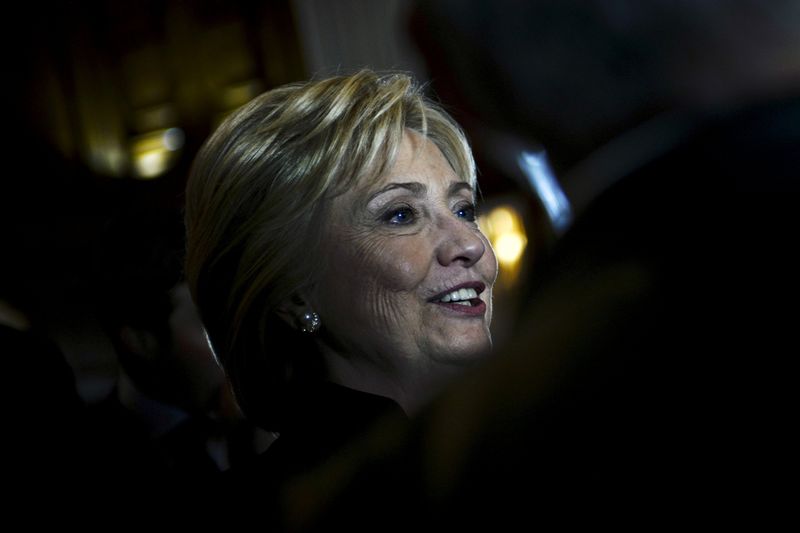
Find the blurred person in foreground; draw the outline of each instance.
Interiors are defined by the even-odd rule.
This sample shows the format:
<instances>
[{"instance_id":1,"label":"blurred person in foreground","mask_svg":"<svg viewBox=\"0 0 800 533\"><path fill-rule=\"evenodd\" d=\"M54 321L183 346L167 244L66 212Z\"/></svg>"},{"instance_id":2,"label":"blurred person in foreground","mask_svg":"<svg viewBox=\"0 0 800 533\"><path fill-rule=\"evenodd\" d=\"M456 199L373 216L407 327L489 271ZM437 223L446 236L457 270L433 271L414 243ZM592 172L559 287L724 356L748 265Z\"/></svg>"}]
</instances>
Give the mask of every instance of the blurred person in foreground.
<instances>
[{"instance_id":1,"label":"blurred person in foreground","mask_svg":"<svg viewBox=\"0 0 800 533\"><path fill-rule=\"evenodd\" d=\"M115 488L109 493L124 507L141 505L135 498L125 499L122 495L134 496L142 491L151 493L154 504L142 509L170 509L171 503L184 504L184 498L209 489L222 471L228 470L236 460L251 461L269 442L271 436L254 432L239 411L224 375L208 346L201 321L182 276L184 237L180 213L175 210L140 208L125 210L110 220L94 256L97 313L115 349L118 365L115 386L109 395L88 409L88 440L93 451L90 466L97 475L97 487Z\"/></svg>"},{"instance_id":2,"label":"blurred person in foreground","mask_svg":"<svg viewBox=\"0 0 800 533\"><path fill-rule=\"evenodd\" d=\"M457 100L478 120L524 141L534 141L549 159L575 210L574 222L559 241L544 271L529 283L527 304L516 335L492 360L458 383L416 417L410 430L388 423L324 467L286 487L283 503L287 525L296 530L327 530L341 525L364 530L391 513L392 529L403 530L420 523L451 528L461 526L503 529L525 524L586 522L618 525L765 523L778 517L790 498L778 481L791 472L789 425L786 347L797 343L791 336L793 315L778 311L797 300L796 261L789 252L796 240L800 154L800 3L791 1L500 1L496 2L432 0L419 3L414 26L446 101Z\"/></svg>"},{"instance_id":3,"label":"blurred person in foreground","mask_svg":"<svg viewBox=\"0 0 800 533\"><path fill-rule=\"evenodd\" d=\"M257 472L241 472L240 485L267 486L311 471L385 415L402 421L425 405L443 385L483 359L491 348L492 289L498 268L494 252L476 223L476 174L471 152L460 128L405 75L364 72L284 86L261 95L229 117L209 139L196 157L187 188L186 222L188 239L187 278L216 354L226 370L245 415L266 429L280 433ZM276 501L260 497L259 506Z\"/></svg>"}]
</instances>

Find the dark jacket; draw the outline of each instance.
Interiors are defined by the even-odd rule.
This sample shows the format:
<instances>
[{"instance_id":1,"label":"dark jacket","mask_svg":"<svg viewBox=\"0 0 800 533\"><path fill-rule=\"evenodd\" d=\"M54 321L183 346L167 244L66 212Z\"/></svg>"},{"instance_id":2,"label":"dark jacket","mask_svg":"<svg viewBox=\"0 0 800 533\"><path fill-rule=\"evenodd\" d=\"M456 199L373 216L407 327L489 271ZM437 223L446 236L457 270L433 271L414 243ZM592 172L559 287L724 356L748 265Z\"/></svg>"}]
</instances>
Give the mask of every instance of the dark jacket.
<instances>
[{"instance_id":1,"label":"dark jacket","mask_svg":"<svg viewBox=\"0 0 800 533\"><path fill-rule=\"evenodd\" d=\"M405 426L409 420L395 402L387 398L351 389L328 382L319 382L295 387L287 404L291 407L285 418L287 422L277 439L255 464L240 468L233 468L225 474L221 490L222 507L236 510L236 516L246 524L248 517L257 516L260 521L266 520L279 530L284 528L282 507L286 491L293 481L316 471L330 461L345 455L379 424L386 420Z\"/></svg>"}]
</instances>

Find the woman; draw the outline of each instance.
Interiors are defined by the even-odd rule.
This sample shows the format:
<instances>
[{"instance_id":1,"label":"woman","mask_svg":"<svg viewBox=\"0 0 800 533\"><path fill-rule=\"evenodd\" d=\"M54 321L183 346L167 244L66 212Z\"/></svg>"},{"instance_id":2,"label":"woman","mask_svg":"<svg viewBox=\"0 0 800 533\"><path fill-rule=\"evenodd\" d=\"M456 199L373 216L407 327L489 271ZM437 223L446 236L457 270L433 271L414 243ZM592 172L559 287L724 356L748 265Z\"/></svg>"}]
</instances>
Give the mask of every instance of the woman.
<instances>
[{"instance_id":1,"label":"woman","mask_svg":"<svg viewBox=\"0 0 800 533\"><path fill-rule=\"evenodd\" d=\"M213 348L230 379L244 413L266 429L281 435L266 456L292 474L316 465L380 415L398 409L412 415L449 378L486 355L490 348L491 294L497 271L496 258L475 220L475 167L462 131L442 110L421 95L408 76L363 73L286 86L261 95L225 120L199 151L188 183L186 216L188 239L187 276Z\"/></svg>"}]
</instances>

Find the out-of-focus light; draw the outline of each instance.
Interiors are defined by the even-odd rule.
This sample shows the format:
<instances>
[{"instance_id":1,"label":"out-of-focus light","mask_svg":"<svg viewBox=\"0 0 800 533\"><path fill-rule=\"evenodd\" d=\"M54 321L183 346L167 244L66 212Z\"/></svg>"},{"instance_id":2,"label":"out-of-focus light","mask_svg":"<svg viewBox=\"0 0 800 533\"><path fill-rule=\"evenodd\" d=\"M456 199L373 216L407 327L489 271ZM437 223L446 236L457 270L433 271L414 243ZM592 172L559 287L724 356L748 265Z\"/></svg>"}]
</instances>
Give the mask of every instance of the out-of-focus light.
<instances>
[{"instance_id":1,"label":"out-of-focus light","mask_svg":"<svg viewBox=\"0 0 800 533\"><path fill-rule=\"evenodd\" d=\"M512 265L517 263L521 257L527 243L523 235L516 233L507 233L499 236L493 245L499 262L506 265Z\"/></svg>"},{"instance_id":2,"label":"out-of-focus light","mask_svg":"<svg viewBox=\"0 0 800 533\"><path fill-rule=\"evenodd\" d=\"M178 115L174 105L170 103L164 103L144 108L140 108L133 114L133 124L139 132L160 130L172 124L176 123L178 119Z\"/></svg>"},{"instance_id":3,"label":"out-of-focus light","mask_svg":"<svg viewBox=\"0 0 800 533\"><path fill-rule=\"evenodd\" d=\"M139 153L134 156L133 162L136 175L141 178L154 178L164 173L168 168L168 153L164 151L154 150L147 152Z\"/></svg>"},{"instance_id":4,"label":"out-of-focus light","mask_svg":"<svg viewBox=\"0 0 800 533\"><path fill-rule=\"evenodd\" d=\"M90 149L89 160L89 165L93 171L103 175L115 177L121 177L126 173L127 157L123 149L112 146L104 146Z\"/></svg>"},{"instance_id":5,"label":"out-of-focus light","mask_svg":"<svg viewBox=\"0 0 800 533\"><path fill-rule=\"evenodd\" d=\"M184 145L184 135L182 130L178 128L169 128L151 132L134 139L131 144L131 156L133 172L136 177L144 179L150 179L160 176L173 166L177 158L177 154Z\"/></svg>"},{"instance_id":6,"label":"out-of-focus light","mask_svg":"<svg viewBox=\"0 0 800 533\"><path fill-rule=\"evenodd\" d=\"M492 244L501 270L501 277L504 277L509 284L513 284L515 280L520 267L520 263L528 241L522 218L512 206L502 205L493 209L479 219L479 225Z\"/></svg>"},{"instance_id":7,"label":"out-of-focus light","mask_svg":"<svg viewBox=\"0 0 800 533\"><path fill-rule=\"evenodd\" d=\"M163 134L163 145L167 150L174 151L181 149L183 147L185 138L183 131L179 128L174 128L174 127L166 130Z\"/></svg>"},{"instance_id":8,"label":"out-of-focus light","mask_svg":"<svg viewBox=\"0 0 800 533\"><path fill-rule=\"evenodd\" d=\"M568 227L572 219L571 206L563 190L555 177L546 156L543 152L533 152L523 151L518 158L518 163L536 192L556 232L561 233Z\"/></svg>"},{"instance_id":9,"label":"out-of-focus light","mask_svg":"<svg viewBox=\"0 0 800 533\"><path fill-rule=\"evenodd\" d=\"M246 103L262 92L264 89L262 82L256 79L252 79L239 84L226 87L221 94L221 103L225 109L231 109L236 108Z\"/></svg>"}]
</instances>

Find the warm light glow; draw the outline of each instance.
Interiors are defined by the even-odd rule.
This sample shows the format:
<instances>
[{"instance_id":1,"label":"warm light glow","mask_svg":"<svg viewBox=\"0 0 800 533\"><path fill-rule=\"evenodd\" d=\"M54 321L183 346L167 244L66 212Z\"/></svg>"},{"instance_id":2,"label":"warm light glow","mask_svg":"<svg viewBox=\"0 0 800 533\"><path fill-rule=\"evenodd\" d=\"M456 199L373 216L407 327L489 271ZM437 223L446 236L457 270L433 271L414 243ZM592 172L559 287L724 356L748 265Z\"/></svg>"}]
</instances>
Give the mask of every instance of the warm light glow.
<instances>
[{"instance_id":1,"label":"warm light glow","mask_svg":"<svg viewBox=\"0 0 800 533\"><path fill-rule=\"evenodd\" d=\"M223 89L221 96L222 103L225 109L234 109L246 103L262 92L264 88L260 80L249 80L239 84L229 86Z\"/></svg>"},{"instance_id":2,"label":"warm light glow","mask_svg":"<svg viewBox=\"0 0 800 533\"><path fill-rule=\"evenodd\" d=\"M139 153L135 155L133 160L135 173L139 178L154 178L164 173L169 167L168 161L169 152L165 150L151 150L151 151Z\"/></svg>"},{"instance_id":3,"label":"warm light glow","mask_svg":"<svg viewBox=\"0 0 800 533\"><path fill-rule=\"evenodd\" d=\"M515 213L507 207L500 207L495 209L490 213L488 221L491 226L491 231L496 235L501 235L515 231Z\"/></svg>"},{"instance_id":4,"label":"warm light glow","mask_svg":"<svg viewBox=\"0 0 800 533\"><path fill-rule=\"evenodd\" d=\"M123 149L120 149L111 145L108 145L101 148L92 148L89 157L89 164L93 171L108 176L119 177L123 176L126 171L127 157Z\"/></svg>"},{"instance_id":5,"label":"warm light glow","mask_svg":"<svg viewBox=\"0 0 800 533\"><path fill-rule=\"evenodd\" d=\"M133 116L133 123L138 131L152 131L159 130L177 122L177 112L174 105L170 103L163 103L145 108L138 109Z\"/></svg>"},{"instance_id":6,"label":"warm light glow","mask_svg":"<svg viewBox=\"0 0 800 533\"><path fill-rule=\"evenodd\" d=\"M518 262L525 248L526 244L524 236L518 233L507 233L499 236L493 244L499 262L506 265L513 265Z\"/></svg>"},{"instance_id":7,"label":"warm light glow","mask_svg":"<svg viewBox=\"0 0 800 533\"><path fill-rule=\"evenodd\" d=\"M151 132L134 139L131 145L131 157L135 176L140 178L149 179L157 177L169 170L176 161L178 153L184 144L184 132L178 128L169 128Z\"/></svg>"},{"instance_id":8,"label":"warm light glow","mask_svg":"<svg viewBox=\"0 0 800 533\"><path fill-rule=\"evenodd\" d=\"M492 244L501 270L501 277L504 277L509 284L513 284L519 270L522 257L528 242L522 218L512 206L503 205L493 209L486 215L479 219L479 223L482 230L487 236Z\"/></svg>"}]
</instances>

